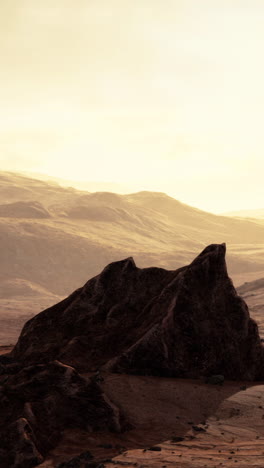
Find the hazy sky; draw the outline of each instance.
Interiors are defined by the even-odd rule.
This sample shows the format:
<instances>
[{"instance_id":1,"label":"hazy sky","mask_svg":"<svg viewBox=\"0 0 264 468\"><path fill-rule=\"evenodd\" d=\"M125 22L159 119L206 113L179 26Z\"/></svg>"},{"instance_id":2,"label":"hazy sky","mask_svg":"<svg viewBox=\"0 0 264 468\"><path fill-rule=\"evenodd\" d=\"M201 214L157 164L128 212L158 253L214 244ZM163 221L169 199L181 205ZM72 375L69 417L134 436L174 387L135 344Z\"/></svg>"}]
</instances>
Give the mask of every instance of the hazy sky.
<instances>
[{"instance_id":1,"label":"hazy sky","mask_svg":"<svg viewBox=\"0 0 264 468\"><path fill-rule=\"evenodd\" d=\"M158 190L166 192L186 203L215 212L237 209L264 207L264 140L263 136L264 114L264 27L264 0L14 0L0 0L0 52L1 56L0 117L0 169L36 171L69 179L114 182L128 184L129 188Z\"/></svg>"}]
</instances>

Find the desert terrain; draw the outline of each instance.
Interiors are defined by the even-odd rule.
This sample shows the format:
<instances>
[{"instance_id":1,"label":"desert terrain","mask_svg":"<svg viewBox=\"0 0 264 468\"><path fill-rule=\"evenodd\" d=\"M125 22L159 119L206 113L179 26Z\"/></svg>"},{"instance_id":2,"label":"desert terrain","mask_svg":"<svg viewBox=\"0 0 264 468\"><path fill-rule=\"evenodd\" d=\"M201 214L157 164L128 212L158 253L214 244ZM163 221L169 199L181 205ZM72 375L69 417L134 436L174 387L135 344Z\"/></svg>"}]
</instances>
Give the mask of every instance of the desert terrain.
<instances>
[{"instance_id":1,"label":"desert terrain","mask_svg":"<svg viewBox=\"0 0 264 468\"><path fill-rule=\"evenodd\" d=\"M1 173L0 236L1 240L0 333L1 355L9 356L25 323L41 311L58 303L76 288L80 288L89 278L99 273L107 263L128 257L132 254L137 267L161 267L173 271L193 261L197 254L210 241L227 242L227 260L228 270L240 296L246 301L252 318L258 323L260 338L264 339L263 305L264 301L264 225L261 218L218 216L192 208L162 193L143 192L127 195L104 192L91 193L14 173ZM56 446L49 449L44 458L37 453L35 463L44 468L136 466L144 468L178 466L183 468L227 466L264 467L264 439L263 422L264 414L263 381L254 382L243 379L231 381L227 378L222 386L206 383L204 378L188 379L113 373L107 364L100 372L100 387L109 402L123 414L128 422L128 429L113 433L103 426L95 431L88 431L80 425L66 425L61 432ZM58 355L59 359L77 367L81 379L88 382L95 370L84 369L82 356L85 340L78 343L78 337L75 346L66 347L67 352ZM33 347L55 339L40 325L41 334L31 341ZM11 374L9 386L15 389L17 384ZM21 463L13 466L28 468L24 458ZM30 417L26 403L22 413ZM116 320L114 314L108 326L112 327ZM9 462L2 462L5 468L10 468ZM47 370L47 384L52 381ZM42 351L49 353L49 348L44 346ZM44 410L35 408L36 414ZM5 383L5 373L0 381ZM52 398L47 389L47 399ZM127 333L132 341L133 334Z\"/></svg>"},{"instance_id":2,"label":"desert terrain","mask_svg":"<svg viewBox=\"0 0 264 468\"><path fill-rule=\"evenodd\" d=\"M0 468L264 468L264 147L263 130L264 110L264 65L261 59L264 47L264 1L100 0L9 0L0 2L1 101L0 120Z\"/></svg>"},{"instance_id":3,"label":"desert terrain","mask_svg":"<svg viewBox=\"0 0 264 468\"><path fill-rule=\"evenodd\" d=\"M235 285L239 286L248 281L252 281L264 277L264 225L258 220L237 219L224 216L218 216L187 206L163 193L143 192L127 195L120 195L108 192L86 192L70 187L63 187L52 181L46 181L11 172L0 172L0 193L1 197L0 214L1 263L0 313L1 327L0 344L14 343L24 322L32 316L63 298L90 278L101 271L105 264L133 255L138 266L147 267L154 265L170 269L178 268L191 261L199 250L211 242L226 242L228 246L227 260L229 271Z\"/></svg>"},{"instance_id":4,"label":"desert terrain","mask_svg":"<svg viewBox=\"0 0 264 468\"><path fill-rule=\"evenodd\" d=\"M140 269L131 258L106 265L101 274L93 278L63 301L33 317L25 326L15 347L2 347L0 354L0 402L2 414L0 422L0 460L2 468L27 468L37 466L45 468L104 468L117 466L160 467L207 467L226 466L263 467L264 453L264 386L264 350L255 321L250 318L246 304L238 295L228 275L225 261L226 245L213 244L208 246L188 265L173 271L156 267ZM252 291L252 283L242 286L244 295ZM258 281L254 283L254 291L262 287L262 282Z\"/></svg>"}]
</instances>

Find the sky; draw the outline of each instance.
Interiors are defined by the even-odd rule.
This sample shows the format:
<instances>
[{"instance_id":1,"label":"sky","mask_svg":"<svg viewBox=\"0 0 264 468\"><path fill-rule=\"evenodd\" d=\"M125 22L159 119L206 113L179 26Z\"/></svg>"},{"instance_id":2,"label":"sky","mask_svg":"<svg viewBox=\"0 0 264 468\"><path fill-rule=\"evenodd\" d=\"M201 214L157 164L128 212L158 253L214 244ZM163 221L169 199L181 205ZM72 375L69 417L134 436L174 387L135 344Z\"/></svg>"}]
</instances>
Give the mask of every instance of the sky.
<instances>
[{"instance_id":1,"label":"sky","mask_svg":"<svg viewBox=\"0 0 264 468\"><path fill-rule=\"evenodd\" d=\"M264 30L263 26L264 0L111 0L0 0L0 170L9 170L38 172L70 180L100 182L121 185L129 190L147 190L162 191L190 205L216 213L239 209L264 208L264 142L263 133L264 111Z\"/></svg>"}]
</instances>

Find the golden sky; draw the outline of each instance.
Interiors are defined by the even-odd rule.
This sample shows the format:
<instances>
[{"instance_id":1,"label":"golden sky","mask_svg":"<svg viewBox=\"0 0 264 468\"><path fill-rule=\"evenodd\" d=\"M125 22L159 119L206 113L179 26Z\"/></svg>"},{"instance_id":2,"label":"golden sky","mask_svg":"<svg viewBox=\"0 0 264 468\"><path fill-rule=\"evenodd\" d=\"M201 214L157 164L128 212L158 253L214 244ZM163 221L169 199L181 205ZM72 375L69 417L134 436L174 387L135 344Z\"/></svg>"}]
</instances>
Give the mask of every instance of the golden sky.
<instances>
[{"instance_id":1,"label":"golden sky","mask_svg":"<svg viewBox=\"0 0 264 468\"><path fill-rule=\"evenodd\" d=\"M236 209L264 207L264 142L263 133L264 111L264 27L264 0L23 0L0 0L0 52L1 56L0 117L0 162L2 170L35 171L70 179L121 183L131 188L163 191L186 203L211 211L218 212Z\"/></svg>"}]
</instances>

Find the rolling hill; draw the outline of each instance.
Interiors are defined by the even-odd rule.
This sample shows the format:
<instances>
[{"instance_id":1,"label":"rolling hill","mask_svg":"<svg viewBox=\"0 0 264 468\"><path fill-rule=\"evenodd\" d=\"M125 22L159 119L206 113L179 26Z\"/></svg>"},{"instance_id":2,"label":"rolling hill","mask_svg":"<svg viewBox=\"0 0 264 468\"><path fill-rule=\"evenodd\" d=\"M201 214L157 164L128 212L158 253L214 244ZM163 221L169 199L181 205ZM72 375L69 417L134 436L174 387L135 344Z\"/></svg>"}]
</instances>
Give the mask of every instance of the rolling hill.
<instances>
[{"instance_id":1,"label":"rolling hill","mask_svg":"<svg viewBox=\"0 0 264 468\"><path fill-rule=\"evenodd\" d=\"M149 192L121 195L108 192L99 192L91 193L68 187L62 187L54 182L39 180L15 173L0 172L0 233L1 251L0 255L1 267L0 275L3 292L8 284L9 297L0 296L0 319L5 321L5 336L1 336L2 344L12 342L17 332L8 330L7 320L13 318L15 324L18 317L30 316L53 304L93 276L99 273L105 264L132 256L139 267L148 267L154 265L172 270L190 262L195 256L197 251L202 250L207 244L227 242L228 248L227 262L230 274L234 282L238 285L264 276L264 224L254 221L214 215L186 205L163 193ZM29 293L29 289L34 290L34 300Z\"/></svg>"},{"instance_id":2,"label":"rolling hill","mask_svg":"<svg viewBox=\"0 0 264 468\"><path fill-rule=\"evenodd\" d=\"M255 219L264 220L264 207L263 209L259 209L243 210L228 212L224 214L227 216L244 218L248 218Z\"/></svg>"}]
</instances>

